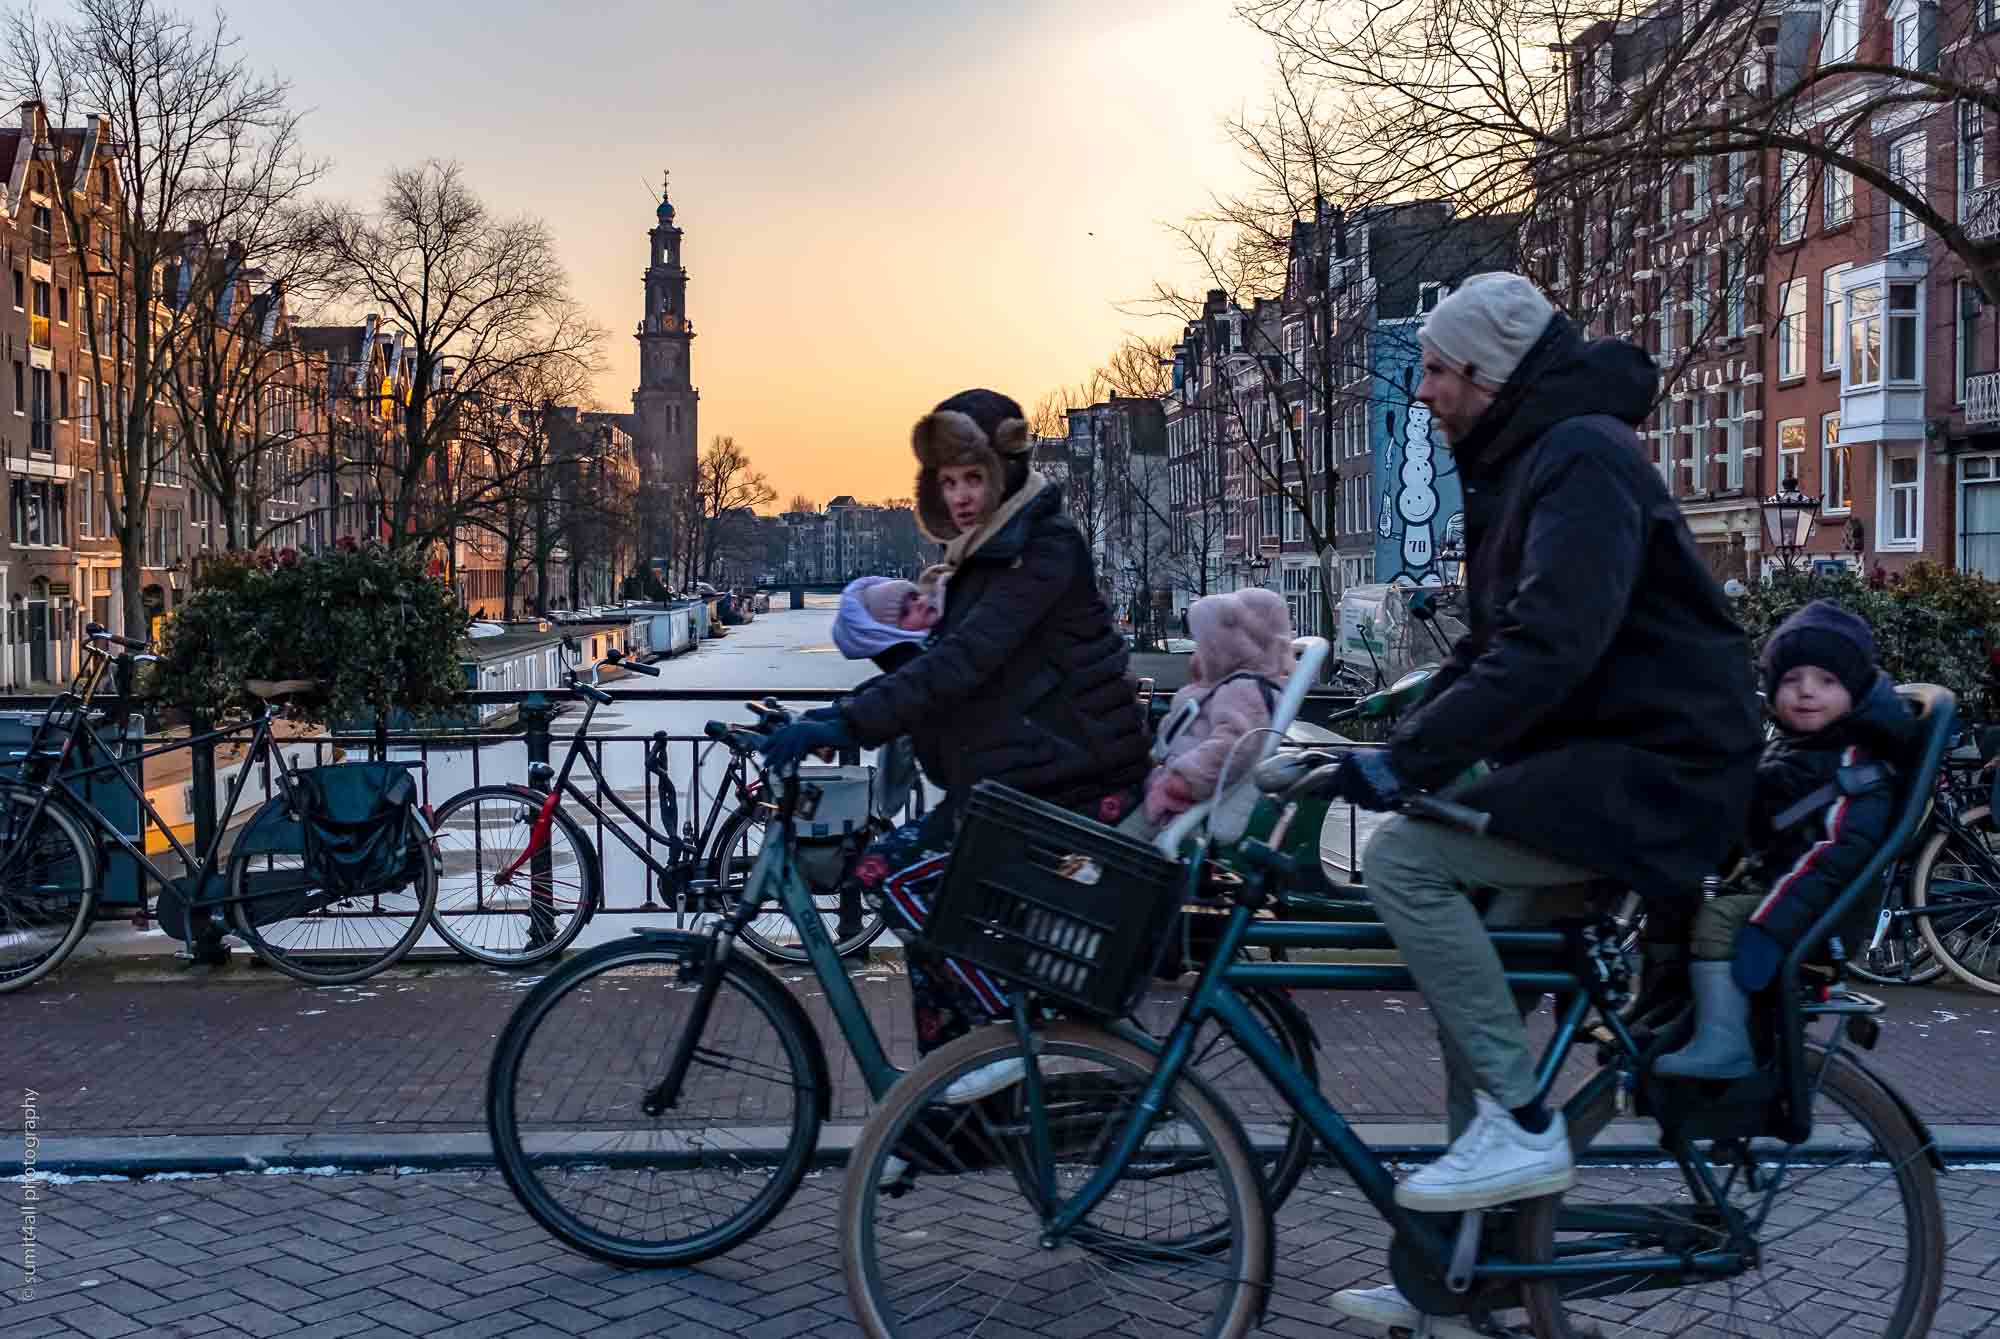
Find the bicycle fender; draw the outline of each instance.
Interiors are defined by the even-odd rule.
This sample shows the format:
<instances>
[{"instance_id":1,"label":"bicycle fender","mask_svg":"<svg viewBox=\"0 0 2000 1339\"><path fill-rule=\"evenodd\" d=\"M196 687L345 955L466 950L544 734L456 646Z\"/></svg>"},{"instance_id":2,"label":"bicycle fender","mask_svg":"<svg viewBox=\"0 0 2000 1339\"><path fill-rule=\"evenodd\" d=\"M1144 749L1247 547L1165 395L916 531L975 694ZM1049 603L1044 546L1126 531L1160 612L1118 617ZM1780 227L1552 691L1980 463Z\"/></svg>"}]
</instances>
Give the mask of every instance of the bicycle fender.
<instances>
[{"instance_id":1,"label":"bicycle fender","mask_svg":"<svg viewBox=\"0 0 2000 1339\"><path fill-rule=\"evenodd\" d=\"M788 1020L803 1039L819 1117L822 1123L830 1118L831 1080L822 1038L796 997L772 970L740 949L730 955L729 966L744 973L761 975L772 988L780 1010L789 1015ZM653 946L667 948L688 965L706 965L715 941L707 934L668 929L638 928L633 932Z\"/></svg>"},{"instance_id":2,"label":"bicycle fender","mask_svg":"<svg viewBox=\"0 0 2000 1339\"><path fill-rule=\"evenodd\" d=\"M1879 1088L1888 1094L1919 1136L1927 1159L1940 1175L1948 1171L1945 1161L1927 1124L1899 1090L1886 1082L1856 1054L1853 1048L1843 1047L1839 1053L1841 1061L1853 1067Z\"/></svg>"}]
</instances>

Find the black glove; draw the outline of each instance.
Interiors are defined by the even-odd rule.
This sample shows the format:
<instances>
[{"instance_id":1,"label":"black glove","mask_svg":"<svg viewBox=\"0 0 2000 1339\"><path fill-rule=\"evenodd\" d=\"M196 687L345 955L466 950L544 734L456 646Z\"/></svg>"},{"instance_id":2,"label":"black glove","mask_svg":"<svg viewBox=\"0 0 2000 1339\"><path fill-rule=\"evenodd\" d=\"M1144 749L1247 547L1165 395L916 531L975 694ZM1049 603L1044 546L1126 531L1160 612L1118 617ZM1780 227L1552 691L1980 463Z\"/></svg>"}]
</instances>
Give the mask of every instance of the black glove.
<instances>
[{"instance_id":1,"label":"black glove","mask_svg":"<svg viewBox=\"0 0 2000 1339\"><path fill-rule=\"evenodd\" d=\"M760 750L769 768L784 770L794 766L809 753L825 749L838 749L853 746L855 741L850 728L843 718L831 720L802 720L775 731L760 746Z\"/></svg>"},{"instance_id":2,"label":"black glove","mask_svg":"<svg viewBox=\"0 0 2000 1339\"><path fill-rule=\"evenodd\" d=\"M1394 808L1402 797L1405 788L1388 763L1388 749L1382 748L1355 749L1346 755L1335 778L1338 795L1357 807L1378 811Z\"/></svg>"},{"instance_id":3,"label":"black glove","mask_svg":"<svg viewBox=\"0 0 2000 1339\"><path fill-rule=\"evenodd\" d=\"M806 721L845 721L839 706L828 706L810 709L802 713L798 719Z\"/></svg>"}]
</instances>

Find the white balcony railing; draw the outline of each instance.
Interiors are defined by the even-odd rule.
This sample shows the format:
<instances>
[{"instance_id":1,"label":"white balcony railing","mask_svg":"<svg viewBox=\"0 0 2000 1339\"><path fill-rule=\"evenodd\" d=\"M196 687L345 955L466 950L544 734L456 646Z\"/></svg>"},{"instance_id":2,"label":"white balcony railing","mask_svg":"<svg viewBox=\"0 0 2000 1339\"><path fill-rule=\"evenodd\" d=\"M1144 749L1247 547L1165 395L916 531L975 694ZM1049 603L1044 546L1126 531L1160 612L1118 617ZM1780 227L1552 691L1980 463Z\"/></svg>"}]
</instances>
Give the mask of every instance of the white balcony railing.
<instances>
[{"instance_id":1,"label":"white balcony railing","mask_svg":"<svg viewBox=\"0 0 2000 1339\"><path fill-rule=\"evenodd\" d=\"M1970 241L1990 241L2000 236L2000 185L1960 192L1960 225Z\"/></svg>"},{"instance_id":2,"label":"white balcony railing","mask_svg":"<svg viewBox=\"0 0 2000 1339\"><path fill-rule=\"evenodd\" d=\"M1966 381L1965 408L1965 420L1967 424L2000 422L2000 371L1969 376Z\"/></svg>"}]
</instances>

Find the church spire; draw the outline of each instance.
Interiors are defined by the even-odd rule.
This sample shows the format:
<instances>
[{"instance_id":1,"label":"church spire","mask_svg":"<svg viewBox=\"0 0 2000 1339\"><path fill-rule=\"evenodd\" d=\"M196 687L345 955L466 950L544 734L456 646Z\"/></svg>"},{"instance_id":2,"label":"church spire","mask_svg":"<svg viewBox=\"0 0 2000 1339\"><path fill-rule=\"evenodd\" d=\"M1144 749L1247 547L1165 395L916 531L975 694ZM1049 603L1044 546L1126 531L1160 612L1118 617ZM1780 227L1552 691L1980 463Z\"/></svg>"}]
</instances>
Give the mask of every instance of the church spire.
<instances>
[{"instance_id":1,"label":"church spire","mask_svg":"<svg viewBox=\"0 0 2000 1339\"><path fill-rule=\"evenodd\" d=\"M695 335L686 310L688 275L680 260L684 233L675 221L675 209L669 196L670 173L663 171L661 194L650 236L650 263L644 274L645 301L636 336L640 347L640 382L634 393L633 438L639 452L642 471L650 480L673 481L691 478L696 457L698 392L692 384L691 342Z\"/></svg>"}]
</instances>

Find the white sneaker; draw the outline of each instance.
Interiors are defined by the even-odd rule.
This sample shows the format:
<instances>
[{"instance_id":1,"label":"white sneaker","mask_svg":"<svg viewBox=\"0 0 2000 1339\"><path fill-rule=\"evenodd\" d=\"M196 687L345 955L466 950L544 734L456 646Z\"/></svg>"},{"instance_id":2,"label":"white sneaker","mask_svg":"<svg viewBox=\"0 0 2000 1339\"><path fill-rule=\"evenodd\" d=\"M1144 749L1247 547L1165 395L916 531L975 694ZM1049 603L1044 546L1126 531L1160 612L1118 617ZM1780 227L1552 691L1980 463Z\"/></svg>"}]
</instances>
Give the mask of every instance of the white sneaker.
<instances>
[{"instance_id":1,"label":"white sneaker","mask_svg":"<svg viewBox=\"0 0 2000 1339\"><path fill-rule=\"evenodd\" d=\"M991 1063L964 1074L947 1086L939 1100L948 1105L964 1105L995 1094L1021 1081L1025 1076L1025 1061L1019 1057Z\"/></svg>"},{"instance_id":2,"label":"white sneaker","mask_svg":"<svg viewBox=\"0 0 2000 1339\"><path fill-rule=\"evenodd\" d=\"M1487 1208L1518 1200L1556 1194L1570 1188L1574 1179L1573 1161L1562 1114L1552 1112L1549 1127L1538 1135L1525 1131L1506 1109L1485 1092L1476 1093L1477 1115L1472 1123L1437 1161L1405 1177L1397 1186L1396 1203L1411 1210L1441 1213Z\"/></svg>"},{"instance_id":3,"label":"white sneaker","mask_svg":"<svg viewBox=\"0 0 2000 1339\"><path fill-rule=\"evenodd\" d=\"M1414 1332L1425 1317L1394 1285L1366 1289L1354 1288L1335 1293L1328 1301L1329 1308L1340 1315L1386 1328L1399 1328ZM1480 1331L1456 1317L1431 1317L1427 1333L1435 1339L1487 1339Z\"/></svg>"}]
</instances>

